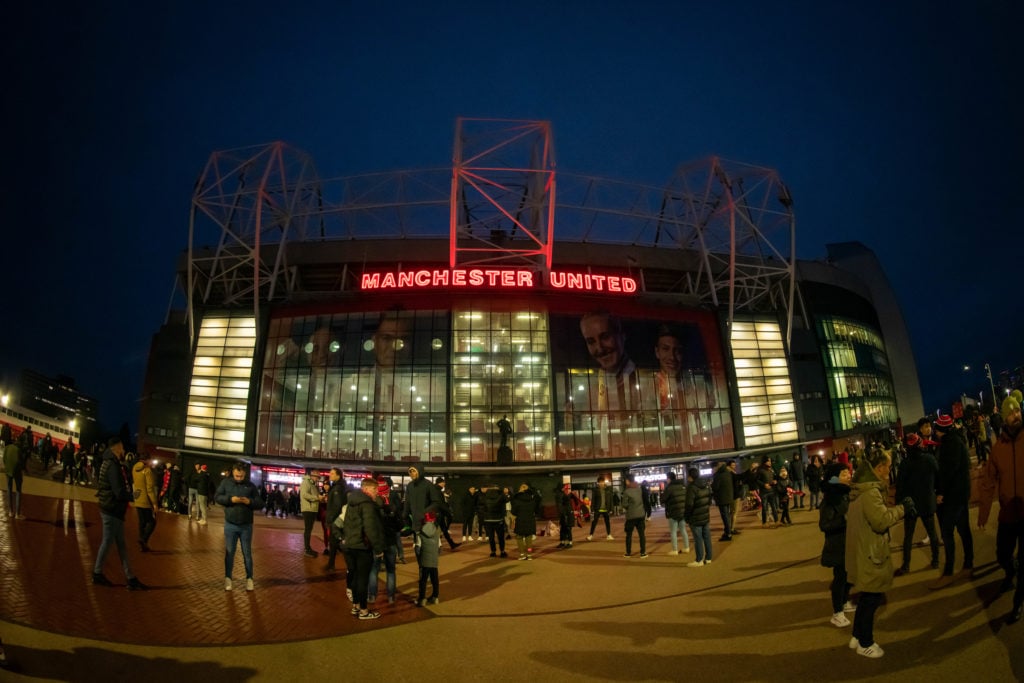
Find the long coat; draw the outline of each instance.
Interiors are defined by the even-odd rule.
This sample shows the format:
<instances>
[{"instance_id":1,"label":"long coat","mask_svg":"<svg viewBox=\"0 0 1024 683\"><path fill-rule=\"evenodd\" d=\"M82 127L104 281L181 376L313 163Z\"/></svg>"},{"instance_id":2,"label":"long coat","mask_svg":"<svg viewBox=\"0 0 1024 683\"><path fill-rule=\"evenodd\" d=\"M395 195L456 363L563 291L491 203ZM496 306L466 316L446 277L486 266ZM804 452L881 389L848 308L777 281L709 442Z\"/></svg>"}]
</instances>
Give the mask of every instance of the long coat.
<instances>
[{"instance_id":1,"label":"long coat","mask_svg":"<svg viewBox=\"0 0 1024 683\"><path fill-rule=\"evenodd\" d=\"M874 472L865 466L858 470L855 482L851 488L850 503L847 518L846 551L846 566L849 582L862 592L883 593L891 588L893 580L893 567L890 555L890 543L889 528L904 518L904 510L902 505L890 507L886 505L885 498L888 493L888 482L879 481Z\"/></svg>"},{"instance_id":2,"label":"long coat","mask_svg":"<svg viewBox=\"0 0 1024 683\"><path fill-rule=\"evenodd\" d=\"M850 487L840 483L835 484L826 483L824 487L824 499L819 510L819 528L824 534L824 541L821 558L821 565L827 567L845 567L847 517L849 506L849 497Z\"/></svg>"}]
</instances>

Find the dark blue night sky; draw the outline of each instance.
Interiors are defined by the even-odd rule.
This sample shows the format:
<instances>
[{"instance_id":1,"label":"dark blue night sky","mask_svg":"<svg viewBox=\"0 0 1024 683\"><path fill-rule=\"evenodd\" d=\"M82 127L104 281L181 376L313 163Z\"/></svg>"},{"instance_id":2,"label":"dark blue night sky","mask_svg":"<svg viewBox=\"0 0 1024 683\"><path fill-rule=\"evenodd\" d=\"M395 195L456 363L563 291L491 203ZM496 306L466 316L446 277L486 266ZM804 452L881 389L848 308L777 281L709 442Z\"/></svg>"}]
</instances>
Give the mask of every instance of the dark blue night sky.
<instances>
[{"instance_id":1,"label":"dark blue night sky","mask_svg":"<svg viewBox=\"0 0 1024 683\"><path fill-rule=\"evenodd\" d=\"M861 241L878 253L899 297L915 347L926 407L946 409L959 392L988 386L980 370L962 373L963 364L1009 368L1021 364L1021 196L1023 43L1019 2L675 3L671 2L445 3L174 3L153 10L144 3L16 3L3 28L7 62L4 206L7 305L0 357L8 384L22 368L75 377L80 390L101 399L101 420L113 429L126 420L135 428L148 347L171 303L177 257L187 245L190 190L212 151L281 140L311 153L322 177L450 165L455 119L460 116L551 120L560 170L661 185L684 163L713 155L777 169L794 196L800 258L823 258L826 242Z\"/></svg>"}]
</instances>

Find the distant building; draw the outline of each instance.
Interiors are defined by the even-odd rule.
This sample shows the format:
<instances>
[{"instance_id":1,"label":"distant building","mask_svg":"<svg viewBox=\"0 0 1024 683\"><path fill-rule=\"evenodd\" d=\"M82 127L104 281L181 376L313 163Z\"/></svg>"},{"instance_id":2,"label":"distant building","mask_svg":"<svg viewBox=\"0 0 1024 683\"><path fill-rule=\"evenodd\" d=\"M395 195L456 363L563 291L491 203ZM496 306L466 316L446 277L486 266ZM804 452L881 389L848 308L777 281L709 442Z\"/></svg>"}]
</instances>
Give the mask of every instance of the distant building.
<instances>
[{"instance_id":1,"label":"distant building","mask_svg":"<svg viewBox=\"0 0 1024 683\"><path fill-rule=\"evenodd\" d=\"M19 402L23 407L49 417L64 420L76 419L81 421L81 431L90 431L89 426L96 427L98 406L96 399L81 393L77 390L74 378L64 375L51 378L32 370L24 369L21 374Z\"/></svg>"}]
</instances>

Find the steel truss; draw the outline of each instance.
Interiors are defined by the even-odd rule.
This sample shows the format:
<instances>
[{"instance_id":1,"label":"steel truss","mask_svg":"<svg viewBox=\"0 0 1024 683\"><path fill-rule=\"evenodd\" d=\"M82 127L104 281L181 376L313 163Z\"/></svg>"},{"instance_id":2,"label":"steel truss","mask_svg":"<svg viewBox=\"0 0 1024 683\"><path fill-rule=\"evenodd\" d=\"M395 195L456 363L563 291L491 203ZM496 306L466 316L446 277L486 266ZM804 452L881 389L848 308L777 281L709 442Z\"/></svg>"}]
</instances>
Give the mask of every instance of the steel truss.
<instances>
[{"instance_id":1,"label":"steel truss","mask_svg":"<svg viewBox=\"0 0 1024 683\"><path fill-rule=\"evenodd\" d=\"M198 307L252 305L258 317L260 304L291 298L302 290L295 272L302 264L288 264L288 243L344 240L442 238L447 227L452 267L482 262L550 269L557 216L559 242L614 244L678 250L679 277L659 290L688 296L700 305L726 309L730 323L738 313L784 312L788 341L796 305L801 306L795 278L795 220L791 195L775 170L713 158L681 166L665 186L657 187L561 173L557 200L550 124L546 122L464 119L457 121L452 168L372 174L321 181L309 156L282 143L213 153L195 186L190 219L188 293L190 314Z\"/></svg>"}]
</instances>

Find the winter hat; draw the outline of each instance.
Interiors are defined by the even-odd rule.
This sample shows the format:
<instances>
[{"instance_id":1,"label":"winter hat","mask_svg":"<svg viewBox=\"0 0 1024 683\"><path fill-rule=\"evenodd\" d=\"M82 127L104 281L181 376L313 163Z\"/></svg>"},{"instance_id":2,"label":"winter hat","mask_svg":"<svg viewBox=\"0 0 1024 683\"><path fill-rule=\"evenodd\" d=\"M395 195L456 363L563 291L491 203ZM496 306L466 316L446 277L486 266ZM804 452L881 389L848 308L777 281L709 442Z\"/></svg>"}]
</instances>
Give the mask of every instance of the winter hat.
<instances>
[{"instance_id":1,"label":"winter hat","mask_svg":"<svg viewBox=\"0 0 1024 683\"><path fill-rule=\"evenodd\" d=\"M911 433L906 438L905 442L907 447L914 447L920 444L921 440L920 436L916 433Z\"/></svg>"},{"instance_id":2,"label":"winter hat","mask_svg":"<svg viewBox=\"0 0 1024 683\"><path fill-rule=\"evenodd\" d=\"M1013 412L1020 409L1020 404L1012 395L1005 398L1001 407L1001 414L1004 420L1008 419L1009 415Z\"/></svg>"},{"instance_id":3,"label":"winter hat","mask_svg":"<svg viewBox=\"0 0 1024 683\"><path fill-rule=\"evenodd\" d=\"M1020 389L1015 389L1010 393L1010 397L1014 398L1017 401L1018 405L1024 403L1024 397Z\"/></svg>"},{"instance_id":4,"label":"winter hat","mask_svg":"<svg viewBox=\"0 0 1024 683\"><path fill-rule=\"evenodd\" d=\"M948 415L942 415L936 419L934 423L935 427L944 431L948 431L952 426L953 422L952 418Z\"/></svg>"}]
</instances>

